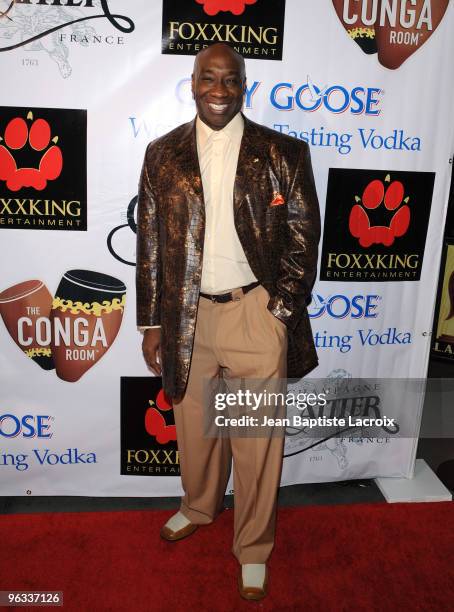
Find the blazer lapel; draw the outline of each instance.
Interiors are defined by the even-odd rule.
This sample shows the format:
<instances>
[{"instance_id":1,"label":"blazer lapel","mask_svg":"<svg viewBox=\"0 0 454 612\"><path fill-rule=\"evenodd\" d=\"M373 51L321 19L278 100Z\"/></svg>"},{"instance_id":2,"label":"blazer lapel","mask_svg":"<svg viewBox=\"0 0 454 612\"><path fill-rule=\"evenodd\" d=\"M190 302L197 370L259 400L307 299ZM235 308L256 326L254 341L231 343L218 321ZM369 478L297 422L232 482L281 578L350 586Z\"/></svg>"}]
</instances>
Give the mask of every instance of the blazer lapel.
<instances>
[{"instance_id":1,"label":"blazer lapel","mask_svg":"<svg viewBox=\"0 0 454 612\"><path fill-rule=\"evenodd\" d=\"M195 119L185 125L185 130L179 143L175 150L176 171L181 173L185 178L185 183L187 183L187 189L186 193L188 203L191 209L192 216L199 215L204 218L205 214L205 210L202 181L197 151L196 134L196 121Z\"/></svg>"},{"instance_id":2,"label":"blazer lapel","mask_svg":"<svg viewBox=\"0 0 454 612\"><path fill-rule=\"evenodd\" d=\"M253 187L255 180L266 161L260 153L257 143L259 137L255 128L255 124L242 115L244 122L244 130L239 154L234 189L233 206L235 215L247 198L253 191Z\"/></svg>"}]
</instances>

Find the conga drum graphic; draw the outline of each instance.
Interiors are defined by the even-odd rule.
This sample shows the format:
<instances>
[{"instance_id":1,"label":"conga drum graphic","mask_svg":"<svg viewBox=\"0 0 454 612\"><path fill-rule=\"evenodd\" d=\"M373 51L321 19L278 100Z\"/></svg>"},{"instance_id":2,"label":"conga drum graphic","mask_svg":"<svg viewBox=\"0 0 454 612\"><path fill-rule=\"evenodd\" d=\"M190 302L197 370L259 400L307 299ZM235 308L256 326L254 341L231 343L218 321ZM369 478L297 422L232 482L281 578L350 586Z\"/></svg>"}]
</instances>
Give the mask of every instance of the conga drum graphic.
<instances>
[{"instance_id":1,"label":"conga drum graphic","mask_svg":"<svg viewBox=\"0 0 454 612\"><path fill-rule=\"evenodd\" d=\"M55 368L51 352L51 330L49 316L52 306L52 296L44 283L38 280L28 280L15 285L0 293L0 313L10 335L26 356L30 358L46 371Z\"/></svg>"},{"instance_id":2,"label":"conga drum graphic","mask_svg":"<svg viewBox=\"0 0 454 612\"><path fill-rule=\"evenodd\" d=\"M57 375L64 381L75 382L96 363L101 359L114 341L121 325L126 297L126 287L121 281L106 274L85 270L71 270L64 275L58 287L53 303L50 317L53 331L52 349Z\"/></svg>"}]
</instances>

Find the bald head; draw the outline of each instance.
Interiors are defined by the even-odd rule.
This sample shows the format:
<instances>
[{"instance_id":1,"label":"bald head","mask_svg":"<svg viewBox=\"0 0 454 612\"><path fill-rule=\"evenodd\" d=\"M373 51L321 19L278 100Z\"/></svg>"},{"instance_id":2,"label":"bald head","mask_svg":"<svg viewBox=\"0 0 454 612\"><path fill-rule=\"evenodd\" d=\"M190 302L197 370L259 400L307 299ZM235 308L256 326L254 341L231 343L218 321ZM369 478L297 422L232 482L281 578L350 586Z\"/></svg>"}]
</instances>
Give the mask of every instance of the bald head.
<instances>
[{"instance_id":1,"label":"bald head","mask_svg":"<svg viewBox=\"0 0 454 612\"><path fill-rule=\"evenodd\" d=\"M195 73L199 70L200 62L204 60L207 56L210 58L229 56L233 61L237 63L239 72L245 80L246 76L245 62L243 57L232 47L225 43L221 42L209 46L199 51L195 58L193 72Z\"/></svg>"}]
</instances>

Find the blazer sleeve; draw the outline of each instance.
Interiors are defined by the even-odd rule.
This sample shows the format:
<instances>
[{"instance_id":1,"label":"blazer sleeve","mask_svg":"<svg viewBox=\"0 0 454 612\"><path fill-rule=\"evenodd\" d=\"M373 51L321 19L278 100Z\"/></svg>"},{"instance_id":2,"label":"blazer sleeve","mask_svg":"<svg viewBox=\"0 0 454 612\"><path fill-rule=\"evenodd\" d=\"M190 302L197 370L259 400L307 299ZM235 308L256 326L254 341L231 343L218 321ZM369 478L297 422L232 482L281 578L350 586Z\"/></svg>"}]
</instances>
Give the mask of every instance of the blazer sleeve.
<instances>
[{"instance_id":1,"label":"blazer sleeve","mask_svg":"<svg viewBox=\"0 0 454 612\"><path fill-rule=\"evenodd\" d=\"M277 293L269 300L268 309L291 329L296 327L310 294L317 270L318 248L320 237L320 216L319 207L312 169L309 147L306 142L302 142L293 178L290 182L287 197L288 214L287 218L288 240L280 262L280 267L276 285Z\"/></svg>"},{"instance_id":2,"label":"blazer sleeve","mask_svg":"<svg viewBox=\"0 0 454 612\"><path fill-rule=\"evenodd\" d=\"M161 255L159 233L158 201L150 177L150 145L146 153L139 184L137 227L136 265L136 293L137 315L137 326L142 327L157 326L161 325L160 312L161 282Z\"/></svg>"}]
</instances>

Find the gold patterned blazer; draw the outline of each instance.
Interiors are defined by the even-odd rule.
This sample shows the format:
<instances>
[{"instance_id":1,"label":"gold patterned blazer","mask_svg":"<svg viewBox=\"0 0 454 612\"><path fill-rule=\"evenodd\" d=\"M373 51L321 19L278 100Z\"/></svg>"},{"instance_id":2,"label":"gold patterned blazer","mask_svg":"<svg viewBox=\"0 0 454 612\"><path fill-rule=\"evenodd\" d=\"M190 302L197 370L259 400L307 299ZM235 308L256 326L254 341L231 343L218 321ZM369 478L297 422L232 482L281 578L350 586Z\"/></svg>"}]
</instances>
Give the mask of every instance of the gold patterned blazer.
<instances>
[{"instance_id":1,"label":"gold patterned blazer","mask_svg":"<svg viewBox=\"0 0 454 612\"><path fill-rule=\"evenodd\" d=\"M255 123L244 117L244 127L234 188L234 216L237 233L252 271L271 296L268 309L288 326L288 378L299 378L317 365L317 358L306 306L316 272L320 224L319 208L307 144ZM137 290L137 325L142 326L161 325L161 350L164 390L169 397L178 400L184 395L191 359L200 287L205 225L204 197L196 144L195 120L180 126L149 144L146 153L140 181L138 206L136 286Z\"/></svg>"}]
</instances>

